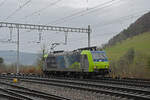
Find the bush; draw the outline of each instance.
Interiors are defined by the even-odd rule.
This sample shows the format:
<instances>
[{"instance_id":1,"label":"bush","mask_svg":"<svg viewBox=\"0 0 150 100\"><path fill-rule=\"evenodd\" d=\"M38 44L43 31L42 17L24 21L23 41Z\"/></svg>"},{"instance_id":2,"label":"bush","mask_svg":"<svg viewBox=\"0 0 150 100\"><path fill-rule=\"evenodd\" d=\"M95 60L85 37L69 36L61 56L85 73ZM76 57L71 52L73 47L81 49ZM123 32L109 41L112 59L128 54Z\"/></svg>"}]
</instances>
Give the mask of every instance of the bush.
<instances>
[{"instance_id":1,"label":"bush","mask_svg":"<svg viewBox=\"0 0 150 100\"><path fill-rule=\"evenodd\" d=\"M132 64L134 62L135 52L136 51L132 48L131 47L123 57L123 61L124 60L128 61L125 63Z\"/></svg>"},{"instance_id":2,"label":"bush","mask_svg":"<svg viewBox=\"0 0 150 100\"><path fill-rule=\"evenodd\" d=\"M148 57L148 66L150 69L150 57Z\"/></svg>"},{"instance_id":3,"label":"bush","mask_svg":"<svg viewBox=\"0 0 150 100\"><path fill-rule=\"evenodd\" d=\"M143 78L149 78L150 76L150 57L149 57L142 52L135 51L132 47L131 49L129 49L125 55L120 58L120 60L116 61L111 61L110 65L111 67L112 72L111 75L112 77L116 76L114 77L128 77Z\"/></svg>"},{"instance_id":4,"label":"bush","mask_svg":"<svg viewBox=\"0 0 150 100\"><path fill-rule=\"evenodd\" d=\"M0 64L3 64L4 63L4 59L0 57Z\"/></svg>"}]
</instances>

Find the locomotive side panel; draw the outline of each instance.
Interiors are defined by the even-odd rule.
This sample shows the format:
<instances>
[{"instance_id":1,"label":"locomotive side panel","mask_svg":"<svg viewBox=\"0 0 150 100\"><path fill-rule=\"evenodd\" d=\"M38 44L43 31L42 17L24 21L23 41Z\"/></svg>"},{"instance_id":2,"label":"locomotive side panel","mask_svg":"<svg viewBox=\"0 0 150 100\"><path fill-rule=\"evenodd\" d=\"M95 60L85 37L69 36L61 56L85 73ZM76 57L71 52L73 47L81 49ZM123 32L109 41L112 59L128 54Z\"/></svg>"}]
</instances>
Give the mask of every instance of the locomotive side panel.
<instances>
[{"instance_id":1,"label":"locomotive side panel","mask_svg":"<svg viewBox=\"0 0 150 100\"><path fill-rule=\"evenodd\" d=\"M57 67L56 60L55 56L48 56L45 60L44 64L43 65L43 69L42 67L43 71L47 71L49 69L56 69Z\"/></svg>"},{"instance_id":2,"label":"locomotive side panel","mask_svg":"<svg viewBox=\"0 0 150 100\"><path fill-rule=\"evenodd\" d=\"M82 55L80 59L80 63L82 71L83 72L89 72L89 63L87 55Z\"/></svg>"},{"instance_id":3,"label":"locomotive side panel","mask_svg":"<svg viewBox=\"0 0 150 100\"><path fill-rule=\"evenodd\" d=\"M81 72L82 70L80 63L80 55L81 57L80 53L76 53L75 55L74 53L72 54L58 55L51 55L47 58L46 62L47 63L46 67L47 66L46 70L49 71L68 71ZM50 59L48 59L48 58L52 58Z\"/></svg>"},{"instance_id":4,"label":"locomotive side panel","mask_svg":"<svg viewBox=\"0 0 150 100\"><path fill-rule=\"evenodd\" d=\"M47 68L57 68L56 57L55 56L51 56L46 59L47 64Z\"/></svg>"},{"instance_id":5,"label":"locomotive side panel","mask_svg":"<svg viewBox=\"0 0 150 100\"><path fill-rule=\"evenodd\" d=\"M84 50L80 52L70 52L60 53L54 54L56 53L51 54L47 57L45 61L46 61L44 65L45 70L43 70L47 73L48 71L49 75L51 73L57 73L63 75L65 75L63 74L69 75L73 74L77 76L81 74L90 75L105 75L109 73L109 64L108 60L104 51L94 51Z\"/></svg>"}]
</instances>

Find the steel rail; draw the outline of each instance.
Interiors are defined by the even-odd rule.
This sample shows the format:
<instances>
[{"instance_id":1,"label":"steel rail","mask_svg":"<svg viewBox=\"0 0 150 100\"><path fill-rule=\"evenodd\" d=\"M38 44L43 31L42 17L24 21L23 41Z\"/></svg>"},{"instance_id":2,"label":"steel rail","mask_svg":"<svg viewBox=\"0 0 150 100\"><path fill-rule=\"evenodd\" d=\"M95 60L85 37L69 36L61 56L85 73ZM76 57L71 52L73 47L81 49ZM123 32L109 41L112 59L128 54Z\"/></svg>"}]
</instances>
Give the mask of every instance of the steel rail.
<instances>
[{"instance_id":1,"label":"steel rail","mask_svg":"<svg viewBox=\"0 0 150 100\"><path fill-rule=\"evenodd\" d=\"M106 83L111 84L125 85L130 86L142 87L146 88L150 88L150 82L145 82L131 81L118 80L118 82L115 78L113 82L113 79L109 80L111 79L105 80L107 79L96 79L98 80L94 79L81 79L83 80L77 79L79 80L75 79L76 80L72 79L75 81L88 82ZM36 77L18 77L16 78L30 79L36 80L51 81L61 81L66 80L64 81L69 81L71 80L65 79L59 79L61 78L57 79L44 78Z\"/></svg>"},{"instance_id":2,"label":"steel rail","mask_svg":"<svg viewBox=\"0 0 150 100\"><path fill-rule=\"evenodd\" d=\"M139 87L150 88L150 81L143 81L145 82L141 81L132 81L128 80L124 79L126 80L122 79L113 79L109 78L103 79L105 78L95 79L78 79L72 78L74 79L70 78L59 78L61 77L57 78L58 77L52 78L45 78L41 77L37 76L39 77L25 76L4 76L6 77L1 76L0 78L10 77L11 78L15 78L13 77L19 78L30 79L48 81L52 81L50 80L55 81L53 80L57 81L56 80L62 81L60 80L66 80L64 81L69 80L71 80L85 82L92 82L101 83L114 84L123 85L132 86L136 87L134 86Z\"/></svg>"},{"instance_id":3,"label":"steel rail","mask_svg":"<svg viewBox=\"0 0 150 100\"><path fill-rule=\"evenodd\" d=\"M90 91L98 93L98 92L101 93L112 95L130 98L137 100L142 100L140 99L145 100L150 100L150 94L149 96L150 92L148 91L141 90L135 89L125 88L110 86L100 85L102 86L98 85L100 86L97 85L97 89L95 85L92 85L96 88L90 87L89 88L89 84L84 84L85 85L87 86L82 86L83 84L75 84L77 85L68 84L62 83L64 84L60 83L52 82L48 82L42 81L44 82L40 81L26 80L20 80L22 81L36 83L50 85L64 87L70 88L83 90L88 91ZM143 94L144 92L145 94L144 93L145 96L139 94ZM128 91L130 93L127 93ZM126 90L127 92L125 92ZM135 93L137 94L134 94Z\"/></svg>"},{"instance_id":4,"label":"steel rail","mask_svg":"<svg viewBox=\"0 0 150 100\"><path fill-rule=\"evenodd\" d=\"M0 88L0 91L2 91L10 95L12 95L24 100L34 100L31 98L26 96L19 93L14 92L3 88Z\"/></svg>"},{"instance_id":5,"label":"steel rail","mask_svg":"<svg viewBox=\"0 0 150 100\"><path fill-rule=\"evenodd\" d=\"M149 82L147 78L147 80L143 79L144 80L140 79L139 80L137 79L132 79L128 78L124 79L126 78L122 79L118 79L108 78L100 78L100 80L105 80L114 81L118 81L123 82L121 81L126 82L127 82L131 83L136 82L140 84L150 84L150 80Z\"/></svg>"},{"instance_id":6,"label":"steel rail","mask_svg":"<svg viewBox=\"0 0 150 100\"><path fill-rule=\"evenodd\" d=\"M64 80L65 81L59 80L61 81L57 80L51 80L51 82L47 80L43 81L39 78L40 79L31 78L33 79L29 78L25 78L27 79L20 79L20 81L29 82L41 84L43 84L57 86L71 88L83 90L95 92L97 92L113 95L118 95L118 96L130 98L138 100L138 99L141 100L141 99L145 100L149 100L150 98L150 91L147 91L139 89L130 88L122 87L115 86L103 85L105 84L101 85L99 84L95 85L97 84L85 83L79 82L75 82ZM137 94L134 94L135 93Z\"/></svg>"},{"instance_id":7,"label":"steel rail","mask_svg":"<svg viewBox=\"0 0 150 100\"><path fill-rule=\"evenodd\" d=\"M114 84L122 85L133 86L139 87L150 88L150 84L143 82L145 83L141 82L136 82L138 81L134 82L127 81L129 82L125 81L119 80L121 81L114 80L116 81L110 80L90 80L93 82L101 83Z\"/></svg>"},{"instance_id":8,"label":"steel rail","mask_svg":"<svg viewBox=\"0 0 150 100\"><path fill-rule=\"evenodd\" d=\"M6 98L10 100L10 99L13 100L23 100L19 98L11 95L5 94L0 93L0 97Z\"/></svg>"},{"instance_id":9,"label":"steel rail","mask_svg":"<svg viewBox=\"0 0 150 100\"><path fill-rule=\"evenodd\" d=\"M51 80L51 83L49 79L48 83L47 81L41 81L43 80L39 81L41 80L35 81L37 80L31 80L21 79L21 81L25 81L26 83L26 81L30 82L34 82L37 83L35 82L45 84L49 84L57 82L57 83L72 84L76 85L89 86L93 87L106 88L115 89L119 89L123 90L124 89L126 91L132 91L142 93L149 94L150 96L150 91L145 91L141 89L128 88L126 87L112 86L103 84L99 84L87 83L79 81L80 82L76 81L77 82L73 81L66 81L68 80L65 81Z\"/></svg>"},{"instance_id":10,"label":"steel rail","mask_svg":"<svg viewBox=\"0 0 150 100\"><path fill-rule=\"evenodd\" d=\"M42 94L38 93L35 93L35 91L33 92L34 91L30 92L32 91L28 92L30 91L25 91L14 89L9 89L7 90L13 91L17 93L27 94L28 95L35 96L41 98L47 99L50 100L62 100L62 98L60 99L59 97L47 95Z\"/></svg>"},{"instance_id":11,"label":"steel rail","mask_svg":"<svg viewBox=\"0 0 150 100\"><path fill-rule=\"evenodd\" d=\"M35 90L31 89L21 86L15 85L5 82L0 82L0 84L2 84L6 85L16 88L18 88L16 89L7 89L7 91L12 92L26 94L30 95L34 96L32 95L44 98L50 100L48 99L53 100L70 100L70 99L63 97L55 95L50 94ZM17 90L18 89L22 89L25 91Z\"/></svg>"}]
</instances>

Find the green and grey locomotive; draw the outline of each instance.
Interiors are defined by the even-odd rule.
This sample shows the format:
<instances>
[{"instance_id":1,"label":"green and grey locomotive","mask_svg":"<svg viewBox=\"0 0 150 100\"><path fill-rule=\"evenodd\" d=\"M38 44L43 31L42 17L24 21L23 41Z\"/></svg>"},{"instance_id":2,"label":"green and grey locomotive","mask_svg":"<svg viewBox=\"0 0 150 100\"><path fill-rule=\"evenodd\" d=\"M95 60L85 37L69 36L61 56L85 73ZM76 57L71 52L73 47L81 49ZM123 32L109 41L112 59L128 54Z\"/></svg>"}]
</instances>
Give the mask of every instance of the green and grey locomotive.
<instances>
[{"instance_id":1,"label":"green and grey locomotive","mask_svg":"<svg viewBox=\"0 0 150 100\"><path fill-rule=\"evenodd\" d=\"M47 57L46 55L45 61L43 67L43 71L45 75L53 75L70 76L76 76L80 77L81 75L86 76L103 75L104 75L108 74L110 70L109 69L109 65L108 58L106 56L105 51L98 51L97 52L96 47L92 48L86 48L75 50L70 52L66 52L60 51L62 52L57 52L49 53Z\"/></svg>"}]
</instances>

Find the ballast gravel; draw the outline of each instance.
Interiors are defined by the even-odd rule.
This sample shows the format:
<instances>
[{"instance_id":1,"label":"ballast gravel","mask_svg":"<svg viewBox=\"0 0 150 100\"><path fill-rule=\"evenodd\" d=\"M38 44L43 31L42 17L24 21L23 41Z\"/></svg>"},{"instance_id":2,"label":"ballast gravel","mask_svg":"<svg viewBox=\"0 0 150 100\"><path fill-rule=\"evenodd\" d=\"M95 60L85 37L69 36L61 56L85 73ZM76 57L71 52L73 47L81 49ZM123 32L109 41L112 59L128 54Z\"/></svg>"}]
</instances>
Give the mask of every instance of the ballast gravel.
<instances>
[{"instance_id":1,"label":"ballast gravel","mask_svg":"<svg viewBox=\"0 0 150 100\"><path fill-rule=\"evenodd\" d=\"M62 87L52 86L50 85L40 84L28 82L21 82L17 83L18 85L23 86L28 88L33 89L44 92L55 95L60 96L73 100L127 100L129 99L117 97L103 94L90 92L91 91L86 91L68 88Z\"/></svg>"}]
</instances>

